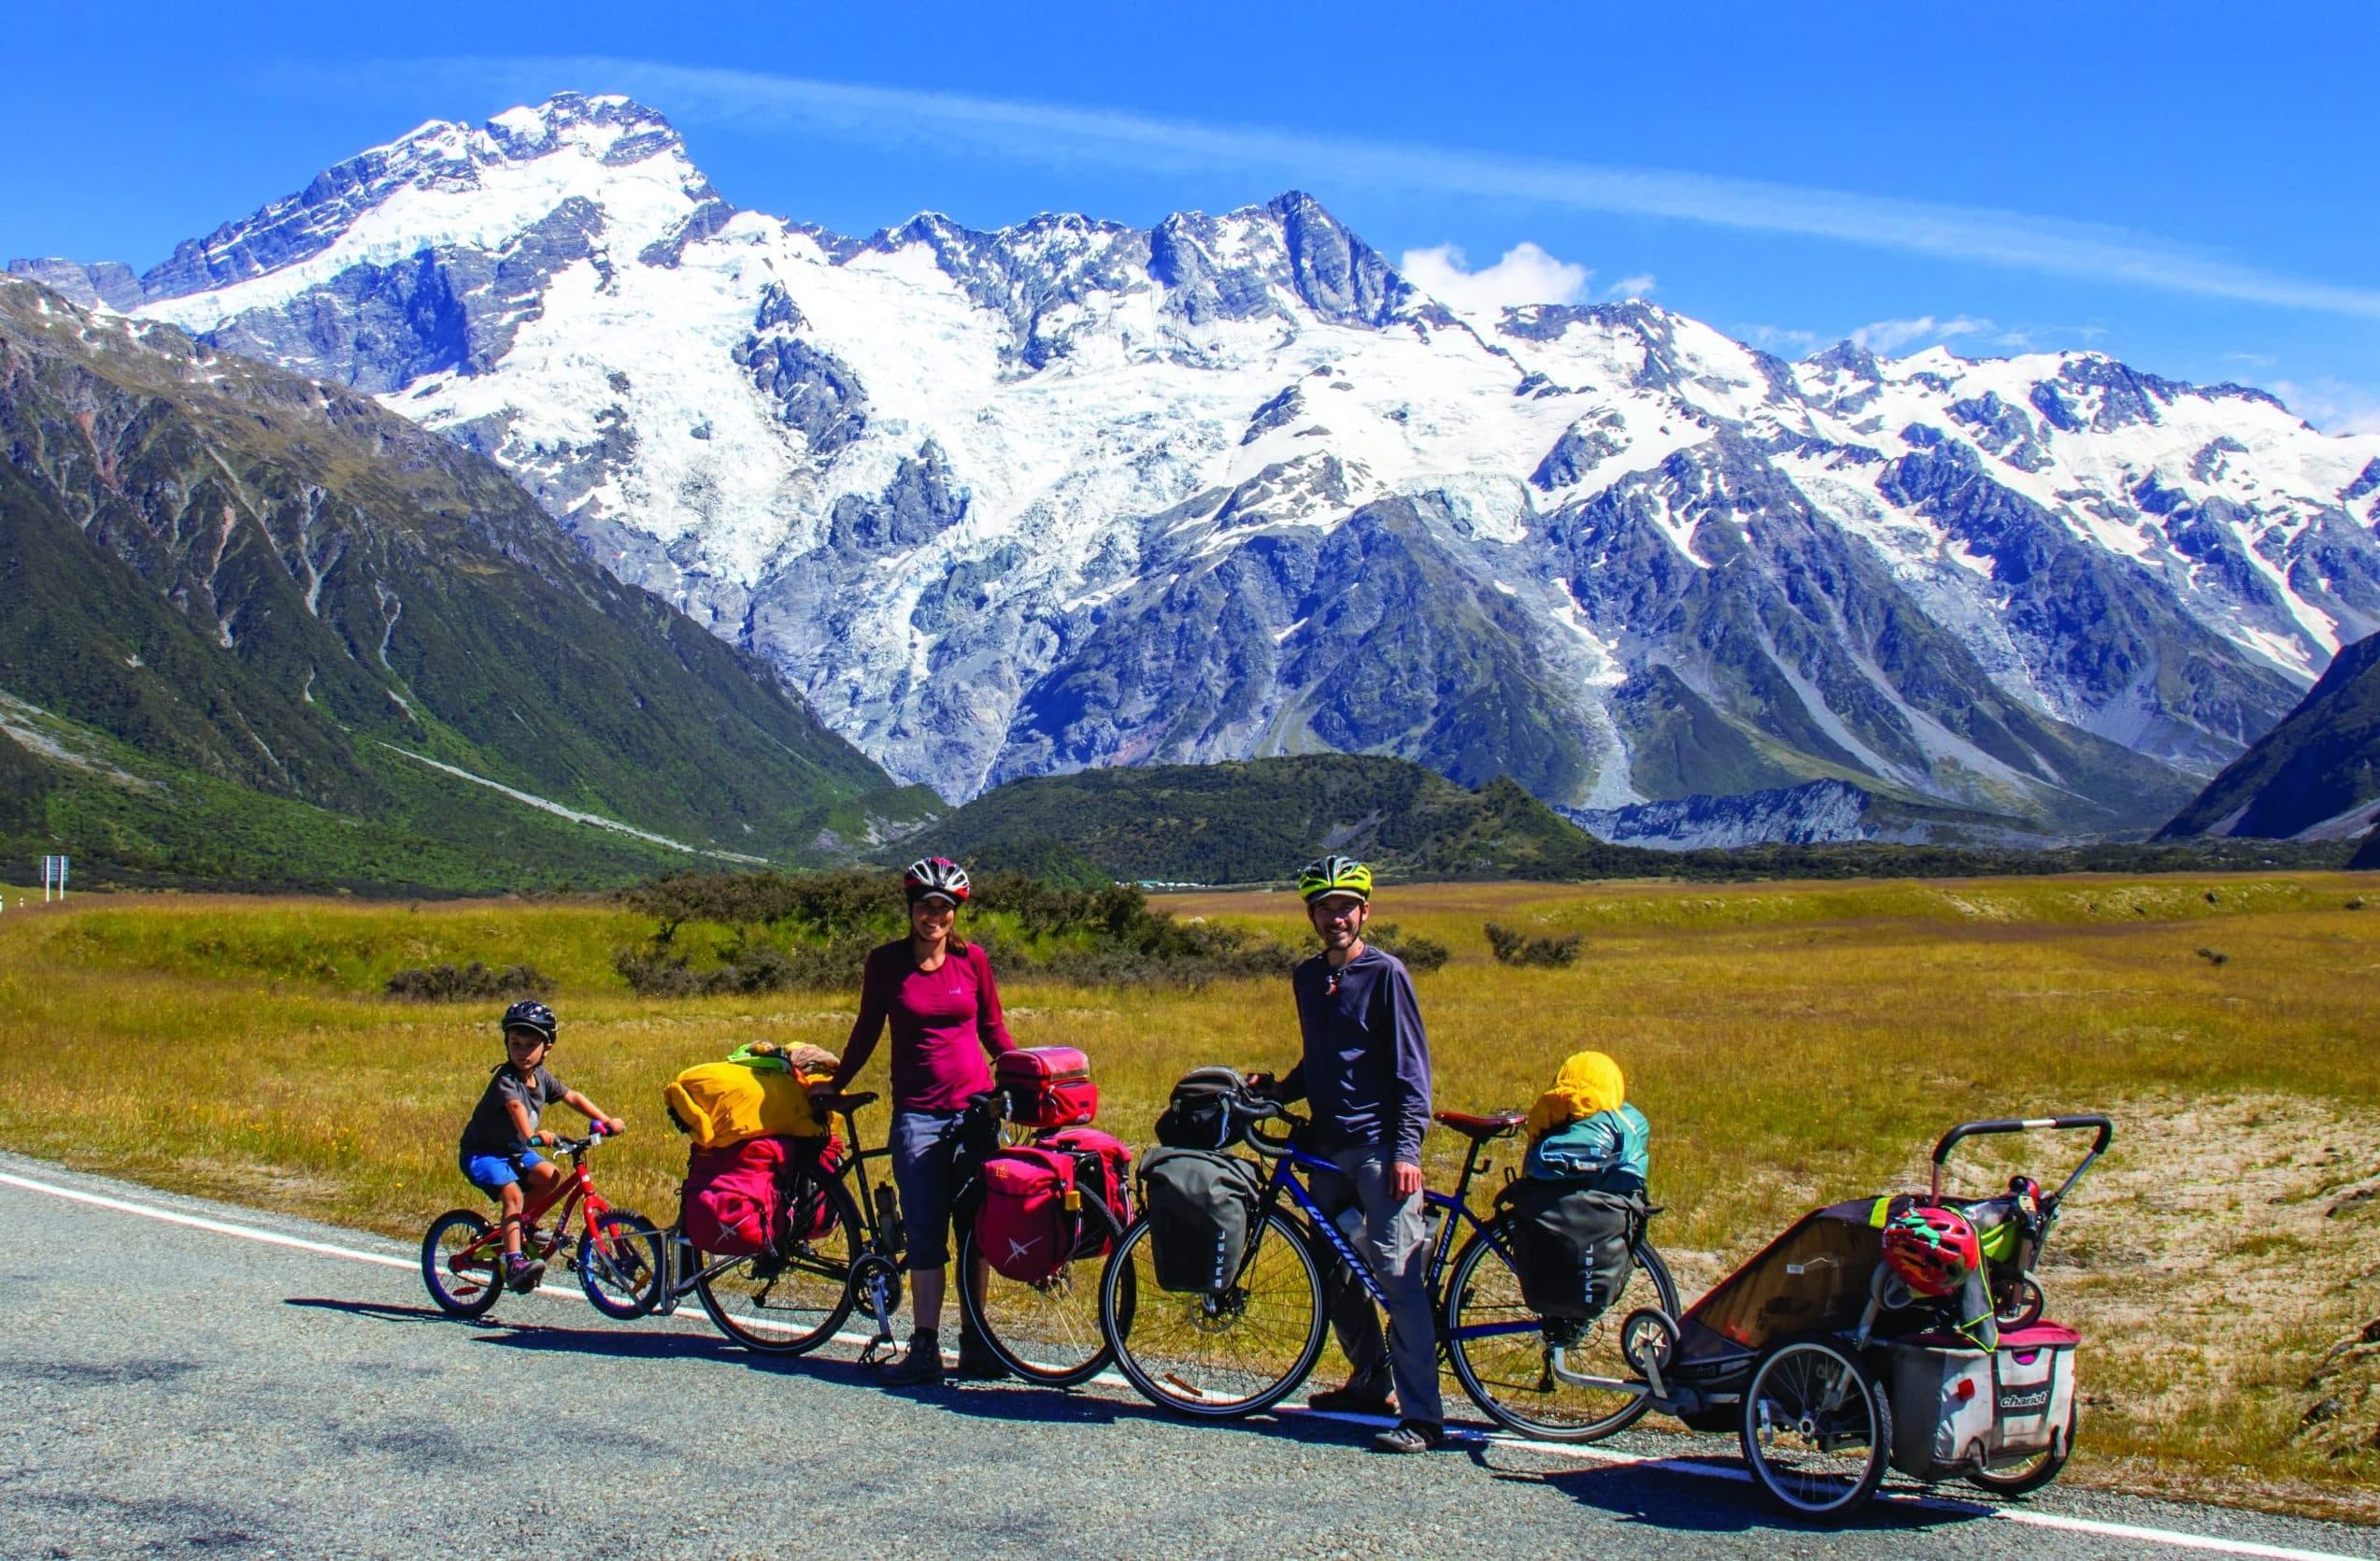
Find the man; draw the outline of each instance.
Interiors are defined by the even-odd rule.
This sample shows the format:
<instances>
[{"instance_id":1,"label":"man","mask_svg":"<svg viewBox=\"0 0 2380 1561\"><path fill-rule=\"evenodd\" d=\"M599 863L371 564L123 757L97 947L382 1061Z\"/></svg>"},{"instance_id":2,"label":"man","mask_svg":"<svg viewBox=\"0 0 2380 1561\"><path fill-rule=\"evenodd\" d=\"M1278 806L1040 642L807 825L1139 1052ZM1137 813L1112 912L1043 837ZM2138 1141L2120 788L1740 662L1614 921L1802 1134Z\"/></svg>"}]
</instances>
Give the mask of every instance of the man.
<instances>
[{"instance_id":1,"label":"man","mask_svg":"<svg viewBox=\"0 0 2380 1561\"><path fill-rule=\"evenodd\" d=\"M1375 1449L1394 1453L1427 1452L1444 1439L1434 1319L1426 1283L1427 1240L1419 1147L1431 1119L1431 1072L1427 1042L1409 974L1401 960L1363 942L1373 876L1363 863L1333 853L1308 865L1298 883L1322 950L1296 968L1291 980L1303 1037L1303 1060L1274 1087L1282 1100L1309 1099L1312 1109L1312 1153L1337 1165L1340 1174L1313 1177L1315 1199L1370 1267L1389 1302L1390 1332L1385 1345L1377 1315L1363 1286L1342 1264L1333 1263L1329 1288L1333 1328L1354 1370L1347 1386L1309 1396L1313 1409L1398 1415L1398 1425L1375 1439Z\"/></svg>"}]
</instances>

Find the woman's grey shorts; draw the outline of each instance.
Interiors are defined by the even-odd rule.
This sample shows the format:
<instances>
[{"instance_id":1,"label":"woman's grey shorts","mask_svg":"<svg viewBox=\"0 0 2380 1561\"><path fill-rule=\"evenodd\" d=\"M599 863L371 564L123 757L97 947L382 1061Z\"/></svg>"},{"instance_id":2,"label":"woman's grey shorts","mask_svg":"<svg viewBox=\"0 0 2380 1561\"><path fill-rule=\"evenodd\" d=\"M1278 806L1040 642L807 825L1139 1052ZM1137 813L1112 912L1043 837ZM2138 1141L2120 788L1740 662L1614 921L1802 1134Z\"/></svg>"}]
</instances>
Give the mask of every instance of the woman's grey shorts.
<instances>
[{"instance_id":1,"label":"woman's grey shorts","mask_svg":"<svg viewBox=\"0 0 2380 1561\"><path fill-rule=\"evenodd\" d=\"M896 1110L891 1119L890 1144L893 1175L900 1197L906 1247L903 1261L906 1270L932 1269L945 1267L949 1259L950 1205L957 1189L957 1159L962 1137L962 1112Z\"/></svg>"}]
</instances>

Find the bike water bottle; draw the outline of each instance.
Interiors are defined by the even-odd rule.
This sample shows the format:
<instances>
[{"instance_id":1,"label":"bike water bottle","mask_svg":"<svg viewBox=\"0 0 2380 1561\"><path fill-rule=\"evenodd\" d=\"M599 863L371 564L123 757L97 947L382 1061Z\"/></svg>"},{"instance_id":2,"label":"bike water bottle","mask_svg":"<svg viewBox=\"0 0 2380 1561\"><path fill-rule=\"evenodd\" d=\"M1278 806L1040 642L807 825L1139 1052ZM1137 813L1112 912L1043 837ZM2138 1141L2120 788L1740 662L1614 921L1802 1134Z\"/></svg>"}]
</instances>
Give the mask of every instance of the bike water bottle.
<instances>
[{"instance_id":1,"label":"bike water bottle","mask_svg":"<svg viewBox=\"0 0 2380 1561\"><path fill-rule=\"evenodd\" d=\"M882 1239L889 1252L897 1254L904 1250L905 1234L902 1222L897 1192L893 1183L887 1181L877 1186L877 1221Z\"/></svg>"}]
</instances>

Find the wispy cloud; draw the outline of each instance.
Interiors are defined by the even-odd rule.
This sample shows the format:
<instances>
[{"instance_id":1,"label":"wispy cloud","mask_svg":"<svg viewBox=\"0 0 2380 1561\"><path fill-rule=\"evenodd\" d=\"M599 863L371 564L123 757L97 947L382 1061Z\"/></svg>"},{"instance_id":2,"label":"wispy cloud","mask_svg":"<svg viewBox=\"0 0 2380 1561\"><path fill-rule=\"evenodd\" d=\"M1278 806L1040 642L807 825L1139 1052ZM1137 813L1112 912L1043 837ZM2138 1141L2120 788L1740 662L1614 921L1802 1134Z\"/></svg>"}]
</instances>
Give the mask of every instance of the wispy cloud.
<instances>
[{"instance_id":1,"label":"wispy cloud","mask_svg":"<svg viewBox=\"0 0 2380 1561\"><path fill-rule=\"evenodd\" d=\"M2336 379L2325 378L2304 382L2285 379L2273 380L2268 388L2294 411L2315 426L2331 434L2380 435L2380 394L2369 387L2353 384Z\"/></svg>"},{"instance_id":2,"label":"wispy cloud","mask_svg":"<svg viewBox=\"0 0 2380 1561\"><path fill-rule=\"evenodd\" d=\"M592 90L627 92L690 122L730 122L756 130L793 128L863 143L970 148L984 154L1031 161L1091 162L1146 169L1252 168L1297 182L1369 186L1579 210L1646 216L1826 239L1916 254L2296 309L2380 320L2380 291L2280 273L2125 229L2030 214L1679 171L1505 156L931 92L861 86L775 75L596 56L392 63L374 68L424 70L474 90L529 95L567 79Z\"/></svg>"},{"instance_id":3,"label":"wispy cloud","mask_svg":"<svg viewBox=\"0 0 2380 1561\"><path fill-rule=\"evenodd\" d=\"M1575 303L1584 299L1591 275L1588 267L1558 259L1534 243L1524 241L1507 251L1496 264L1475 270L1468 268L1463 250L1452 245L1408 251L1400 259L1399 269L1414 285L1460 312L1494 315L1507 306Z\"/></svg>"},{"instance_id":4,"label":"wispy cloud","mask_svg":"<svg viewBox=\"0 0 2380 1561\"><path fill-rule=\"evenodd\" d=\"M1636 300L1651 296L1657 289L1657 279L1652 273L1642 273L1620 279L1605 290L1605 297L1617 300Z\"/></svg>"},{"instance_id":5,"label":"wispy cloud","mask_svg":"<svg viewBox=\"0 0 2380 1561\"><path fill-rule=\"evenodd\" d=\"M1945 343L1963 336L2002 336L2000 328L1992 321L1961 315L1942 321L1929 315L1914 318L1876 322L1852 330L1848 337L1854 344L1889 356L1919 343Z\"/></svg>"}]
</instances>

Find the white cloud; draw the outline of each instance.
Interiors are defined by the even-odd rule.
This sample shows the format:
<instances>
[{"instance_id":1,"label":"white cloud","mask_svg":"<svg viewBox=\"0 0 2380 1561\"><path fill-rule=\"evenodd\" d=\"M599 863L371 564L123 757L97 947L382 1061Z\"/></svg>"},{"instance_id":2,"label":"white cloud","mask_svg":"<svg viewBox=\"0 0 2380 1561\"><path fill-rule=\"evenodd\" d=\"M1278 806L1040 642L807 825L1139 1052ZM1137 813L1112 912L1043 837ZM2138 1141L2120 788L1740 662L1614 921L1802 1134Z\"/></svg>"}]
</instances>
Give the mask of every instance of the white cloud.
<instances>
[{"instance_id":1,"label":"white cloud","mask_svg":"<svg viewBox=\"0 0 2380 1561\"><path fill-rule=\"evenodd\" d=\"M1801 356L1816 350L1820 344L1820 337L1815 332L1763 323L1756 323L1743 327L1742 340L1770 352Z\"/></svg>"},{"instance_id":2,"label":"white cloud","mask_svg":"<svg viewBox=\"0 0 2380 1561\"><path fill-rule=\"evenodd\" d=\"M1492 315L1512 305L1576 303L1584 297L1591 274L1587 267L1557 259L1533 242L1523 241L1505 252L1493 265L1468 270L1464 251L1451 244L1404 251L1398 267L1414 285L1461 313Z\"/></svg>"},{"instance_id":3,"label":"white cloud","mask_svg":"<svg viewBox=\"0 0 2380 1561\"><path fill-rule=\"evenodd\" d=\"M1999 329L1990 320L1960 315L1943 321L1929 315L1915 318L1876 322L1851 331L1848 338L1856 345L1888 356L1921 343L1946 342L1958 337L1998 333Z\"/></svg>"},{"instance_id":4,"label":"white cloud","mask_svg":"<svg viewBox=\"0 0 2380 1561\"><path fill-rule=\"evenodd\" d=\"M2370 388L2330 378L2304 382L2283 380L2272 380L2269 389L2309 423L2332 435L2380 435L2380 394Z\"/></svg>"},{"instance_id":5,"label":"white cloud","mask_svg":"<svg viewBox=\"0 0 2380 1561\"><path fill-rule=\"evenodd\" d=\"M470 89L529 96L565 78L636 95L689 119L805 132L871 144L930 145L1030 162L1087 161L1141 169L1204 170L1230 165L1304 181L1369 186L1578 210L1642 215L1815 237L1945 259L2326 313L2380 319L2380 290L2280 273L2129 229L2025 213L1672 170L1572 163L1145 117L1135 114L604 57L367 62L358 71L430 73Z\"/></svg>"},{"instance_id":6,"label":"white cloud","mask_svg":"<svg viewBox=\"0 0 2380 1561\"><path fill-rule=\"evenodd\" d=\"M1633 300L1650 297L1657 289L1657 279L1652 273L1642 273L1620 279L1605 290L1605 297L1617 300Z\"/></svg>"}]
</instances>

